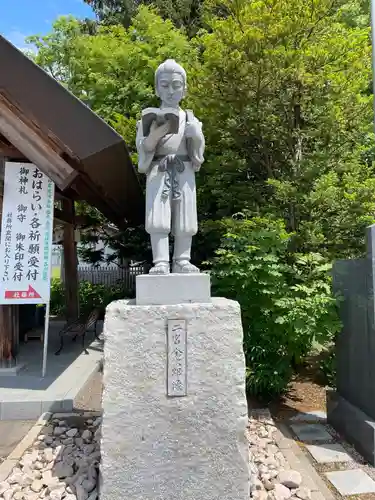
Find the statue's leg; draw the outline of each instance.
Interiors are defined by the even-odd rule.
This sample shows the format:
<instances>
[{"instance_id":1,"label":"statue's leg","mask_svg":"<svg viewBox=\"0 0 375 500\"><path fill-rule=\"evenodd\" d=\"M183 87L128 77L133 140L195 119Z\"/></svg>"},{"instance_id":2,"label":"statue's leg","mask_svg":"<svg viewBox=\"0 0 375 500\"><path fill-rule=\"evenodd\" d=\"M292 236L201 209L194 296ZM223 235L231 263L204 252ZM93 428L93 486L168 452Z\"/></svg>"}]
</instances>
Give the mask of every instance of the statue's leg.
<instances>
[{"instance_id":1,"label":"statue's leg","mask_svg":"<svg viewBox=\"0 0 375 500\"><path fill-rule=\"evenodd\" d=\"M175 240L173 260L173 264L172 273L198 273L199 269L190 262L191 256L191 252L192 236L188 234L185 234L177 232L175 235Z\"/></svg>"},{"instance_id":2,"label":"statue's leg","mask_svg":"<svg viewBox=\"0 0 375 500\"><path fill-rule=\"evenodd\" d=\"M190 262L191 254L192 237L197 233L197 222L196 199L194 174L191 168L186 168L180 177L181 193L181 200L174 205L172 215L172 231L175 239L172 272L175 273L196 273L200 270Z\"/></svg>"},{"instance_id":3,"label":"statue's leg","mask_svg":"<svg viewBox=\"0 0 375 500\"><path fill-rule=\"evenodd\" d=\"M152 249L154 266L150 269L150 274L167 274L170 272L169 253L169 235L164 233L152 233L150 234Z\"/></svg>"},{"instance_id":4,"label":"statue's leg","mask_svg":"<svg viewBox=\"0 0 375 500\"><path fill-rule=\"evenodd\" d=\"M177 233L175 236L174 252L173 257L173 261L179 261L183 260L186 261L190 261L191 257L191 252L192 236Z\"/></svg>"}]
</instances>

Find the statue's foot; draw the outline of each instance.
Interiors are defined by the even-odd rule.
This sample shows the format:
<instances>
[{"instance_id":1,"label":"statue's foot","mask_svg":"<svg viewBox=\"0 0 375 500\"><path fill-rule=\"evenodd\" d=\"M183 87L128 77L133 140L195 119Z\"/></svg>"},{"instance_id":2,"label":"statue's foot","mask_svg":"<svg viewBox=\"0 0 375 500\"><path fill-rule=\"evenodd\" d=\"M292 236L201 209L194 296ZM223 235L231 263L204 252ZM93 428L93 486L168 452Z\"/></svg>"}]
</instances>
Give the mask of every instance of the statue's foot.
<instances>
[{"instance_id":1,"label":"statue's foot","mask_svg":"<svg viewBox=\"0 0 375 500\"><path fill-rule=\"evenodd\" d=\"M160 262L156 264L150 269L149 274L156 275L162 275L169 274L170 272L170 267L169 263L164 262Z\"/></svg>"},{"instance_id":2,"label":"statue's foot","mask_svg":"<svg viewBox=\"0 0 375 500\"><path fill-rule=\"evenodd\" d=\"M174 261L173 264L172 272L175 273L182 273L180 274L189 273L200 273L200 272L199 268L190 263L190 261L186 260L182 260L178 261Z\"/></svg>"}]
</instances>

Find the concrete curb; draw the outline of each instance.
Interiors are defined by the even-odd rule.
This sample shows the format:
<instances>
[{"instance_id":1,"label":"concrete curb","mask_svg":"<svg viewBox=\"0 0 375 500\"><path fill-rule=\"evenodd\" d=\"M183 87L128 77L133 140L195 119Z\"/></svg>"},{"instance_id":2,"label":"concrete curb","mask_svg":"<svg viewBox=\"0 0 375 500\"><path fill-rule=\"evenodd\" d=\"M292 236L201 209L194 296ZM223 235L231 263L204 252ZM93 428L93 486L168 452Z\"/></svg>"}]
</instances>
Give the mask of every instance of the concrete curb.
<instances>
[{"instance_id":1,"label":"concrete curb","mask_svg":"<svg viewBox=\"0 0 375 500\"><path fill-rule=\"evenodd\" d=\"M275 422L277 430L276 435L276 441L277 445L287 461L291 468L301 473L303 480L302 486L311 490L311 500L335 500L336 498L330 490L308 459L302 449L298 446L286 425Z\"/></svg>"},{"instance_id":2,"label":"concrete curb","mask_svg":"<svg viewBox=\"0 0 375 500\"><path fill-rule=\"evenodd\" d=\"M66 419L70 417L93 418L101 417L103 412L95 411L81 411L83 412L67 413L55 413L47 412L41 415L33 426L4 461L0 465L0 482L5 481L24 454L34 443L40 433L49 423L53 418Z\"/></svg>"}]
</instances>

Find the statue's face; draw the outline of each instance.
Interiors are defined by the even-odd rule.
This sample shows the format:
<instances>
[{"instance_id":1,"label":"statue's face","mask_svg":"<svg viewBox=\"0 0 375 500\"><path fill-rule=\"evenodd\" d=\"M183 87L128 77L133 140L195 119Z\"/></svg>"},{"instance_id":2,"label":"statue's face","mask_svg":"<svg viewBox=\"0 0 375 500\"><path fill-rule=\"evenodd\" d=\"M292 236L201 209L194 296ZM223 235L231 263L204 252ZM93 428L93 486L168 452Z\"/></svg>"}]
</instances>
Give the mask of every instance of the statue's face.
<instances>
[{"instance_id":1,"label":"statue's face","mask_svg":"<svg viewBox=\"0 0 375 500\"><path fill-rule=\"evenodd\" d=\"M182 75L178 73L166 72L162 72L159 76L157 84L157 88L158 94L162 102L165 106L172 107L177 107L184 96L185 89L184 86L184 81Z\"/></svg>"}]
</instances>

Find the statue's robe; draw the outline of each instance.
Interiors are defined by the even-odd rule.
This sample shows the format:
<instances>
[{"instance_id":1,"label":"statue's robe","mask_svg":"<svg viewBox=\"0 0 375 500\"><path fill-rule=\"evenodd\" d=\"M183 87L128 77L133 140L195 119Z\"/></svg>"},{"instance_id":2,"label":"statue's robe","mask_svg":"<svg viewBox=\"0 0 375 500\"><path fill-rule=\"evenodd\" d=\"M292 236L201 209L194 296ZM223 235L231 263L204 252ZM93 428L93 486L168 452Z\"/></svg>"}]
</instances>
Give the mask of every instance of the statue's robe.
<instances>
[{"instance_id":1,"label":"statue's robe","mask_svg":"<svg viewBox=\"0 0 375 500\"><path fill-rule=\"evenodd\" d=\"M143 144L144 138L141 122L138 122L136 143L138 152L138 171L147 175L146 194L146 231L150 234L168 234L172 231L174 235L182 234L192 236L196 234L198 226L197 217L195 172L199 169L204 160L203 156L204 150L204 137L202 131L202 125L195 117L191 111L186 112L180 109L180 119L179 130L177 134L169 134L162 138L154 152L147 152ZM187 121L187 115L190 122L198 124L201 136L197 142L184 137L185 128ZM173 180L171 176L171 169L166 169L165 159L167 155L175 155L176 159L173 170Z\"/></svg>"}]
</instances>

